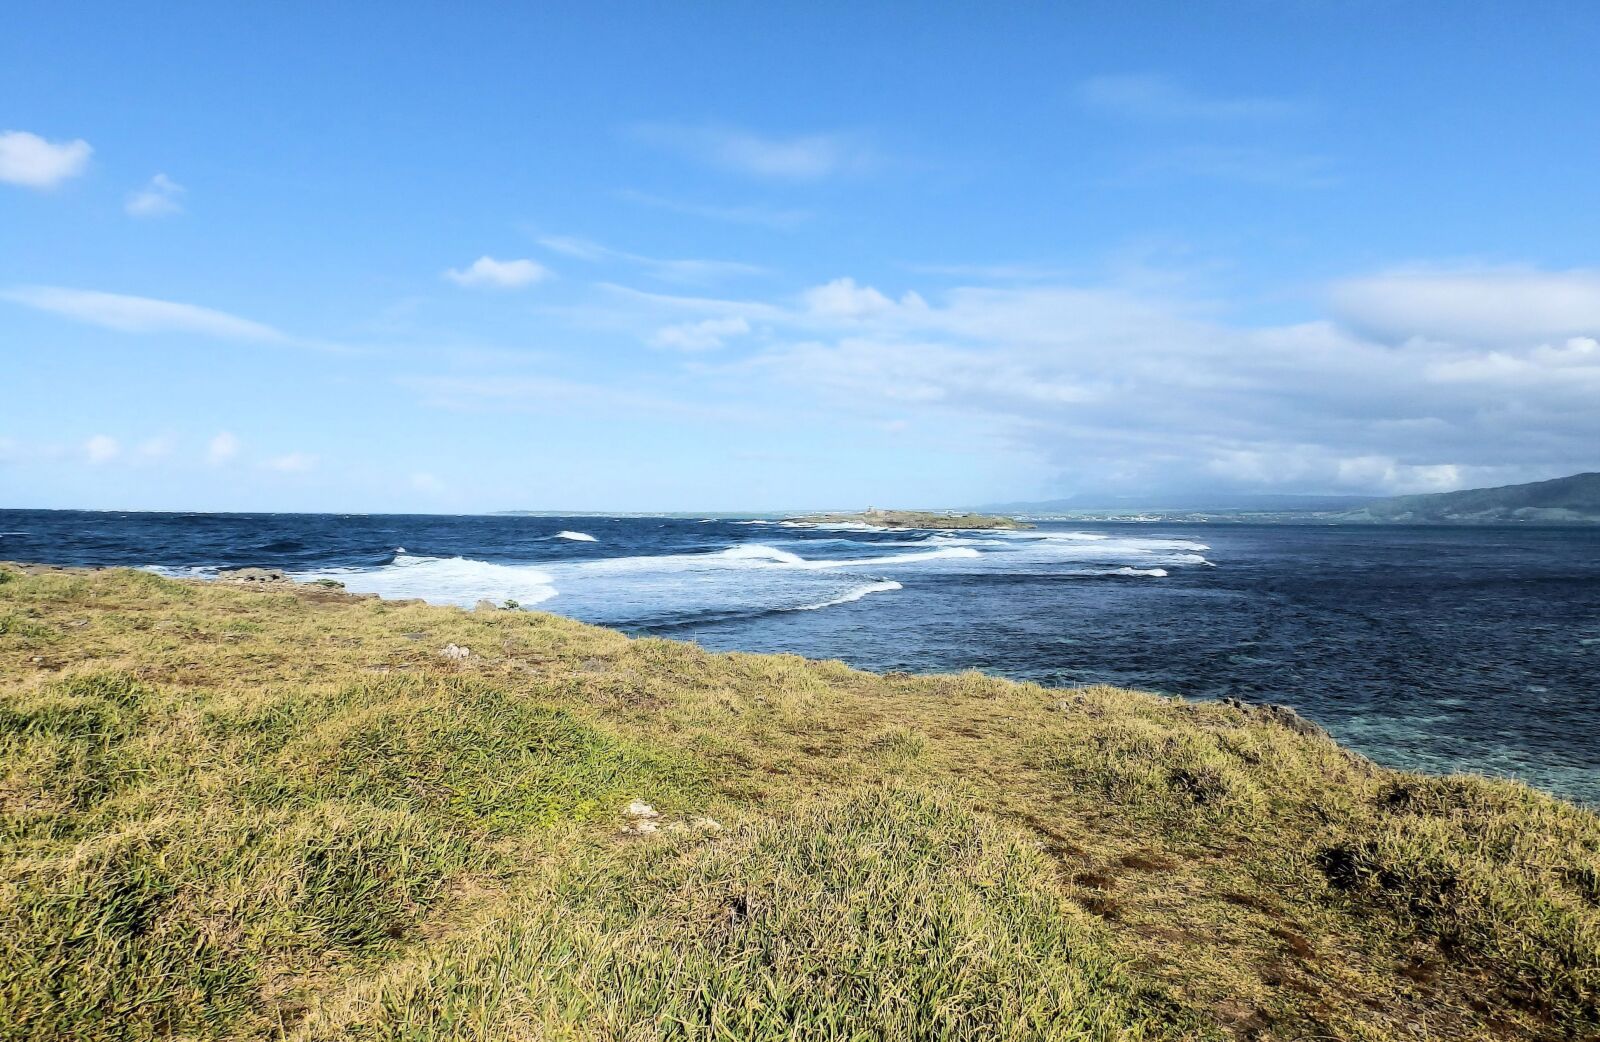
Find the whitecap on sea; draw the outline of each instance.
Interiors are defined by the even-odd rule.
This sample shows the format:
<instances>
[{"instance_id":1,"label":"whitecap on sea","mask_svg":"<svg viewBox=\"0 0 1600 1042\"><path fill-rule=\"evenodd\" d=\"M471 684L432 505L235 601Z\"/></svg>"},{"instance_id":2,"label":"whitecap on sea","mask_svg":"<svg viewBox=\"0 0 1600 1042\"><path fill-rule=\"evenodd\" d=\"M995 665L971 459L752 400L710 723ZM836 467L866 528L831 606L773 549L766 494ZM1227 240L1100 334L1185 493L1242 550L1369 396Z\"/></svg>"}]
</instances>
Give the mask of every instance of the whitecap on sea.
<instances>
[{"instance_id":1,"label":"whitecap on sea","mask_svg":"<svg viewBox=\"0 0 1600 1042\"><path fill-rule=\"evenodd\" d=\"M699 550L690 544L677 551L590 558L577 555L519 563L397 553L391 563L373 568L343 568L301 573L300 578L336 578L352 591L470 606L481 599L535 605L589 621L615 625L664 625L773 612L821 610L856 603L872 595L904 590L906 581L937 582L940 576L963 574L1044 574L1165 578L1173 567L1211 564L1198 552L1204 545L1182 540L1106 536L1096 533L935 532L919 538L831 535L778 540L784 546L752 541ZM587 533L563 530L547 539L586 543L599 541Z\"/></svg>"}]
</instances>

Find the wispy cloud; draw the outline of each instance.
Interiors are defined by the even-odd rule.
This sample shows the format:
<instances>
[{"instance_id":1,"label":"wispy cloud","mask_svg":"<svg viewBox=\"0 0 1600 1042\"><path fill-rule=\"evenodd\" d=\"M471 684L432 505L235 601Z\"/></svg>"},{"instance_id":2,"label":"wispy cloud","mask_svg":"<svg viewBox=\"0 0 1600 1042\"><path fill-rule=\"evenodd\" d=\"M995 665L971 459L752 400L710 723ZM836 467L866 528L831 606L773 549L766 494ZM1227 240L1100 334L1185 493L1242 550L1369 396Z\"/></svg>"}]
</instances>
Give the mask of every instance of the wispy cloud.
<instances>
[{"instance_id":1,"label":"wispy cloud","mask_svg":"<svg viewBox=\"0 0 1600 1042\"><path fill-rule=\"evenodd\" d=\"M27 131L8 130L0 133L0 181L34 189L49 189L72 177L82 174L87 167L93 149L87 142L80 139L52 142Z\"/></svg>"},{"instance_id":2,"label":"wispy cloud","mask_svg":"<svg viewBox=\"0 0 1600 1042\"><path fill-rule=\"evenodd\" d=\"M1600 270L1544 271L1512 268L1465 270L1399 270L1339 281L1330 288L1329 297L1336 313L1353 325L1378 334L1402 338L1415 336L1472 342L1540 339L1600 334Z\"/></svg>"},{"instance_id":3,"label":"wispy cloud","mask_svg":"<svg viewBox=\"0 0 1600 1042\"><path fill-rule=\"evenodd\" d=\"M658 330L649 341L652 346L687 351L706 351L722 348L729 338L748 334L751 328L747 320L740 316L734 316L666 326Z\"/></svg>"},{"instance_id":4,"label":"wispy cloud","mask_svg":"<svg viewBox=\"0 0 1600 1042\"><path fill-rule=\"evenodd\" d=\"M549 278L552 273L544 266L530 259L498 260L489 256L482 256L464 269L450 269L444 272L444 278L465 287L504 289L520 288Z\"/></svg>"},{"instance_id":5,"label":"wispy cloud","mask_svg":"<svg viewBox=\"0 0 1600 1042\"><path fill-rule=\"evenodd\" d=\"M674 259L658 258L613 248L581 237L557 235L539 235L535 241L548 250L590 263L619 262L639 267L658 279L671 282L700 284L717 282L728 278L767 274L767 269L756 265L740 262L700 259Z\"/></svg>"},{"instance_id":6,"label":"wispy cloud","mask_svg":"<svg viewBox=\"0 0 1600 1042\"><path fill-rule=\"evenodd\" d=\"M879 162L876 153L859 135L837 132L781 136L771 136L720 126L651 123L630 127L631 137L716 168L759 177L795 181L811 181L869 169Z\"/></svg>"},{"instance_id":7,"label":"wispy cloud","mask_svg":"<svg viewBox=\"0 0 1600 1042\"><path fill-rule=\"evenodd\" d=\"M1096 76L1081 83L1076 93L1079 103L1088 110L1113 117L1149 121L1195 121L1232 122L1277 119L1301 112L1305 106L1283 98L1210 96L1197 92L1166 76L1148 74Z\"/></svg>"},{"instance_id":8,"label":"wispy cloud","mask_svg":"<svg viewBox=\"0 0 1600 1042\"><path fill-rule=\"evenodd\" d=\"M147 184L129 195L125 203L125 212L131 216L145 218L175 215L184 211L180 200L187 190L163 173L156 173Z\"/></svg>"},{"instance_id":9,"label":"wispy cloud","mask_svg":"<svg viewBox=\"0 0 1600 1042\"><path fill-rule=\"evenodd\" d=\"M703 353L683 364L702 384L760 409L763 416L845 417L869 425L915 423L965 444L991 443L1062 468L1080 488L1099 490L1274 487L1299 491L1394 492L1527 479L1592 466L1593 444L1600 443L1600 341L1589 335L1550 336L1600 319L1600 282L1588 272L1511 272L1426 283L1377 276L1348 280L1333 289L1335 318L1272 327L1241 326L1218 320L1216 302L1176 295L1169 289L1071 285L960 286L933 294L884 290L849 278L834 279L778 302L664 296L617 289L634 309L699 316L670 326L666 346L714 348L721 329L761 322L762 337L726 361ZM1467 318L1450 317L1466 296L1492 303L1466 304ZM1538 316L1518 323L1509 318L1524 309Z\"/></svg>"},{"instance_id":10,"label":"wispy cloud","mask_svg":"<svg viewBox=\"0 0 1600 1042\"><path fill-rule=\"evenodd\" d=\"M0 298L91 325L130 333L185 333L236 340L291 344L295 339L268 325L205 307L138 296L51 286L23 286L0 291Z\"/></svg>"},{"instance_id":11,"label":"wispy cloud","mask_svg":"<svg viewBox=\"0 0 1600 1042\"><path fill-rule=\"evenodd\" d=\"M229 462L237 456L240 449L239 439L229 431L222 431L213 437L208 444L207 451L207 461L214 465L219 465Z\"/></svg>"},{"instance_id":12,"label":"wispy cloud","mask_svg":"<svg viewBox=\"0 0 1600 1042\"><path fill-rule=\"evenodd\" d=\"M674 312L709 315L740 316L752 321L765 320L783 320L791 314L783 306L760 301L653 293L614 283L598 283L597 288L607 294L639 307Z\"/></svg>"},{"instance_id":13,"label":"wispy cloud","mask_svg":"<svg viewBox=\"0 0 1600 1042\"><path fill-rule=\"evenodd\" d=\"M95 464L107 463L117 458L121 453L121 445L116 439L104 434L98 434L89 438L85 443L84 448L85 454L89 462Z\"/></svg>"},{"instance_id":14,"label":"wispy cloud","mask_svg":"<svg viewBox=\"0 0 1600 1042\"><path fill-rule=\"evenodd\" d=\"M801 295L809 314L826 319L858 319L887 314L897 309L896 303L874 287L858 285L853 278L844 277L807 290ZM898 305L907 308L926 308L926 302L916 292L907 292Z\"/></svg>"},{"instance_id":15,"label":"wispy cloud","mask_svg":"<svg viewBox=\"0 0 1600 1042\"><path fill-rule=\"evenodd\" d=\"M618 198L634 204L724 223L763 226L781 230L790 230L812 219L814 215L808 210L776 208L754 204L734 206L705 204L669 198L624 188L616 193Z\"/></svg>"}]
</instances>

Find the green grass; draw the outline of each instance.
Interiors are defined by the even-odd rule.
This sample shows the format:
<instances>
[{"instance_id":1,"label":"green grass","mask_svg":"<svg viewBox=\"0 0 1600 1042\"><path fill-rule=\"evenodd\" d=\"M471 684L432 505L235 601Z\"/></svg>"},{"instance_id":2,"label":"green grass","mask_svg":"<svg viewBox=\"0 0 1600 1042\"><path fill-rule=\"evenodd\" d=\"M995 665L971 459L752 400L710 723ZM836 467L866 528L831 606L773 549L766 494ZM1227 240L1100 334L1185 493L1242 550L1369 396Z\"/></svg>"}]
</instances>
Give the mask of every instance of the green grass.
<instances>
[{"instance_id":1,"label":"green grass","mask_svg":"<svg viewBox=\"0 0 1600 1042\"><path fill-rule=\"evenodd\" d=\"M333 1013L306 1024L301 1037L319 1039L459 1036L918 1039L1134 1039L1161 1035L1171 1028L1207 1034L1158 990L1140 991L1104 946L1100 924L1061 896L1049 864L1024 838L937 797L877 788L821 803L717 841L689 835L637 845L621 856L576 862L547 881L554 896L516 903L512 913L349 997Z\"/></svg>"},{"instance_id":2,"label":"green grass","mask_svg":"<svg viewBox=\"0 0 1600 1042\"><path fill-rule=\"evenodd\" d=\"M1 568L0 656L0 1039L831 1039L1588 1038L1600 1033L1600 823L1594 814L1510 782L1389 772L1265 712L1096 688L1063 692L981 676L882 677L791 656L721 655L670 640L638 640L535 612L478 613L358 599L321 587L276 592L170 581L139 572L24 574ZM663 813L655 835L622 836L622 808L640 798ZM452 641L474 649L464 663L437 654Z\"/></svg>"}]
</instances>

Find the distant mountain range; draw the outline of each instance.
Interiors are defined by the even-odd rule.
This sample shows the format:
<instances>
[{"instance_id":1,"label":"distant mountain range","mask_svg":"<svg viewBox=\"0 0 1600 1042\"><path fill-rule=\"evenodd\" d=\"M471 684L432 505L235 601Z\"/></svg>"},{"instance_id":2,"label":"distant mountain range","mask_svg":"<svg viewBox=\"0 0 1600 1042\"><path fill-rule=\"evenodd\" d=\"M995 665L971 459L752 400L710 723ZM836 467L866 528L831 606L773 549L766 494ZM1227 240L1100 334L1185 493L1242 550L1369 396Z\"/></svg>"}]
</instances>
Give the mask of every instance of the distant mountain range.
<instances>
[{"instance_id":1,"label":"distant mountain range","mask_svg":"<svg viewBox=\"0 0 1600 1042\"><path fill-rule=\"evenodd\" d=\"M1467 524L1495 523L1600 524L1600 473L1590 472L1550 480L1491 488L1385 498L1338 496L1267 495L1223 497L1204 503L1162 506L1142 502L1139 506L1106 505L1103 500L1093 506L1077 498L1025 503L992 504L977 508L986 512L1028 515L1061 515L1083 518L1158 520L1229 520L1290 523L1312 521L1359 524L1410 523Z\"/></svg>"},{"instance_id":2,"label":"distant mountain range","mask_svg":"<svg viewBox=\"0 0 1600 1042\"><path fill-rule=\"evenodd\" d=\"M1590 472L1544 481L1490 488L1382 499L1336 514L1338 520L1399 523L1486 523L1499 522L1600 523L1600 473Z\"/></svg>"}]
</instances>

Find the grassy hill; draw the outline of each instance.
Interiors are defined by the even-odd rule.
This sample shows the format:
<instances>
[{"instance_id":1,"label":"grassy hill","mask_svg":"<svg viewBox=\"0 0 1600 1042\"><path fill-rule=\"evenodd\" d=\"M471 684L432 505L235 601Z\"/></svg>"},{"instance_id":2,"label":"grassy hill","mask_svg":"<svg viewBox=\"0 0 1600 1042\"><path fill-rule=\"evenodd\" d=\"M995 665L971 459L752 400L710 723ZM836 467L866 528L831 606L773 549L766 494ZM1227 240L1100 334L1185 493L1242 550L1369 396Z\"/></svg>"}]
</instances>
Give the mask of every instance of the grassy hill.
<instances>
[{"instance_id":1,"label":"grassy hill","mask_svg":"<svg viewBox=\"0 0 1600 1042\"><path fill-rule=\"evenodd\" d=\"M1146 502L1141 506L1087 508L1068 500L1002 505L992 509L1036 515L1055 514L1085 519L1158 519L1192 521L1246 521L1264 523L1500 523L1577 524L1600 523L1600 473L1584 473L1551 480L1507 486L1385 498L1301 495L1265 495L1217 497L1204 508L1192 504L1176 506Z\"/></svg>"},{"instance_id":2,"label":"grassy hill","mask_svg":"<svg viewBox=\"0 0 1600 1042\"><path fill-rule=\"evenodd\" d=\"M1551 480L1491 488L1464 490L1455 492L1397 497L1378 501L1341 515L1341 519L1413 522L1491 522L1504 521L1567 522L1600 522L1600 473L1584 473Z\"/></svg>"},{"instance_id":3,"label":"grassy hill","mask_svg":"<svg viewBox=\"0 0 1600 1042\"><path fill-rule=\"evenodd\" d=\"M1258 707L1192 703L1108 688L1057 690L968 675L880 676L789 656L708 653L690 644L625 636L537 612L476 612L351 597L333 590L173 582L135 571L27 574L0 566L0 1039L257 1039L1480 1039L1593 1038L1600 1029L1600 818L1514 783L1408 775L1375 767L1289 714ZM659 811L654 832L626 826L625 807L640 799Z\"/></svg>"}]
</instances>

